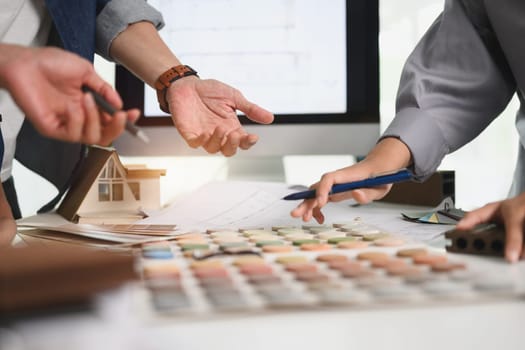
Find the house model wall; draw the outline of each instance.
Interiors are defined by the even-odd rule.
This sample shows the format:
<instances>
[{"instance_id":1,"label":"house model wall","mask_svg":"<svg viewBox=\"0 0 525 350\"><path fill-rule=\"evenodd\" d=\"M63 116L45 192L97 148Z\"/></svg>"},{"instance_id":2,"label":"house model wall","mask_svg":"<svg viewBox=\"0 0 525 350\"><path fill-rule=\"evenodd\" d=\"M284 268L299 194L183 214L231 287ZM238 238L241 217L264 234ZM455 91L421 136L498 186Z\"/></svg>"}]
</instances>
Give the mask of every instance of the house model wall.
<instances>
[{"instance_id":1,"label":"house model wall","mask_svg":"<svg viewBox=\"0 0 525 350\"><path fill-rule=\"evenodd\" d=\"M149 169L142 165L123 166L115 150L109 148L91 147L89 152L70 189L57 211L67 219L75 222L82 218L107 218L103 222L109 222L108 218L114 217L117 222L119 217L127 217L139 219L142 210L155 210L160 208L160 177L166 174L165 169Z\"/></svg>"}]
</instances>

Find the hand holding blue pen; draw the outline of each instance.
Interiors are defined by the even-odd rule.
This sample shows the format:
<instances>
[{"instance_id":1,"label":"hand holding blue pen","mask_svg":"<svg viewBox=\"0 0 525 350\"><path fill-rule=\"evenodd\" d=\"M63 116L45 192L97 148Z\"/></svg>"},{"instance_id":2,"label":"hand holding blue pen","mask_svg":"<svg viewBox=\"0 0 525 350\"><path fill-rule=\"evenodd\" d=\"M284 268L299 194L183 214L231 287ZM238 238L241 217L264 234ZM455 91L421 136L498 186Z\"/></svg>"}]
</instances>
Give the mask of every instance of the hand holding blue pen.
<instances>
[{"instance_id":1,"label":"hand holding blue pen","mask_svg":"<svg viewBox=\"0 0 525 350\"><path fill-rule=\"evenodd\" d=\"M403 169L396 172L373 176L366 179L347 183L333 185L330 194L334 194L353 190L361 188L368 188L382 185L395 183L410 180L414 178L413 174L407 169ZM293 193L284 197L283 200L298 200L315 198L316 194L316 190L309 190L305 191Z\"/></svg>"}]
</instances>

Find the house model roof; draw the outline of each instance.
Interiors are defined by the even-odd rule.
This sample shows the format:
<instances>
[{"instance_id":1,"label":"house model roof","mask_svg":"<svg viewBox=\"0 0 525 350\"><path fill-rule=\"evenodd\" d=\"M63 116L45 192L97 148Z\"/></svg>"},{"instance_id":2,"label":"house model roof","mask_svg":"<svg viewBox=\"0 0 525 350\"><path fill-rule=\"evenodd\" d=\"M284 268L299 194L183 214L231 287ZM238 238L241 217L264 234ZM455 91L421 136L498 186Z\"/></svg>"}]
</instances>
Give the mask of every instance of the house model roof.
<instances>
[{"instance_id":1,"label":"house model roof","mask_svg":"<svg viewBox=\"0 0 525 350\"><path fill-rule=\"evenodd\" d=\"M83 161L66 195L57 210L60 215L71 221L76 221L78 211L90 189L96 182L99 175L109 160L113 159L115 167L120 174L127 179L132 179L157 178L166 174L166 169L149 169L144 165L136 165L124 166L121 162L119 157L115 149L93 146L89 148L87 157Z\"/></svg>"}]
</instances>

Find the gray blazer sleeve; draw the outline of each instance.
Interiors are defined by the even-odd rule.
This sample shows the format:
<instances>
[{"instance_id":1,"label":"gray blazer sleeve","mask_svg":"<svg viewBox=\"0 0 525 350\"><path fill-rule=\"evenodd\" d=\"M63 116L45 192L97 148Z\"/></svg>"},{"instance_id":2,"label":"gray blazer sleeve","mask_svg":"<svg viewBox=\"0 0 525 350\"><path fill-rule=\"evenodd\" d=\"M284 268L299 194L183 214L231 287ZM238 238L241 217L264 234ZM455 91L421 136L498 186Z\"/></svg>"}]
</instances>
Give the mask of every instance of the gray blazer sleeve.
<instances>
[{"instance_id":1,"label":"gray blazer sleeve","mask_svg":"<svg viewBox=\"0 0 525 350\"><path fill-rule=\"evenodd\" d=\"M408 146L412 154L414 162L414 172L419 179L423 180L435 171L444 157L469 142L478 135L502 112L516 90L516 85L501 52L483 8L482 1L473 1L447 0L444 10L418 44L406 62L402 74L396 104L396 116L381 137L397 137Z\"/></svg>"},{"instance_id":2,"label":"gray blazer sleeve","mask_svg":"<svg viewBox=\"0 0 525 350\"><path fill-rule=\"evenodd\" d=\"M150 21L157 29L161 29L164 25L163 19L161 13L151 6L144 0L112 0L102 10L97 17L96 24L96 52L103 57L109 60L113 60L108 53L112 42L116 36L127 28L129 24L135 23L141 21Z\"/></svg>"}]
</instances>

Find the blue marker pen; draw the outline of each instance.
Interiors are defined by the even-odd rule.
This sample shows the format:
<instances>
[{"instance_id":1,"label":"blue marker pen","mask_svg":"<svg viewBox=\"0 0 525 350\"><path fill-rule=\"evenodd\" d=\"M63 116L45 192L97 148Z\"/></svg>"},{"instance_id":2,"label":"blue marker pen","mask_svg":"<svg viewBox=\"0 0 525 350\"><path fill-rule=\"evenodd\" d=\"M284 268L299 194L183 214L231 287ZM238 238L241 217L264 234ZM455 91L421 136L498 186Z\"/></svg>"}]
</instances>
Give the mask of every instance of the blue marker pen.
<instances>
[{"instance_id":1,"label":"blue marker pen","mask_svg":"<svg viewBox=\"0 0 525 350\"><path fill-rule=\"evenodd\" d=\"M410 180L414 178L413 174L407 169L403 169L398 171L390 173L375 176L362 180L346 183L333 185L330 194L334 194L353 190L361 188L367 188ZM309 190L305 191L293 193L284 197L283 200L297 200L315 198L316 194L316 190Z\"/></svg>"}]
</instances>

